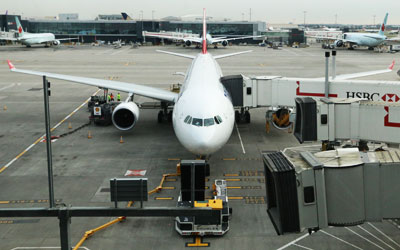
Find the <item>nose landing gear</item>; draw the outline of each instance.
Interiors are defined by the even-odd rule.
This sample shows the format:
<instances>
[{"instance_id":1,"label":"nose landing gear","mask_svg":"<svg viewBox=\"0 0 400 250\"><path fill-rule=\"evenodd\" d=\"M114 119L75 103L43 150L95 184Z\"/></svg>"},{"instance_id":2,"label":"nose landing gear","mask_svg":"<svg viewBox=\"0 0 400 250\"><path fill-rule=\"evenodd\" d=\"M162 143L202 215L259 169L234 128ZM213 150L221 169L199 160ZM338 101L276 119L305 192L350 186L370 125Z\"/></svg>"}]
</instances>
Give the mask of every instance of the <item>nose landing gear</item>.
<instances>
[{"instance_id":1,"label":"nose landing gear","mask_svg":"<svg viewBox=\"0 0 400 250\"><path fill-rule=\"evenodd\" d=\"M168 110L168 103L164 102L161 102L161 106L162 110L159 111L157 119L158 123L169 122L167 123L172 122L172 114L173 114L172 110Z\"/></svg>"}]
</instances>

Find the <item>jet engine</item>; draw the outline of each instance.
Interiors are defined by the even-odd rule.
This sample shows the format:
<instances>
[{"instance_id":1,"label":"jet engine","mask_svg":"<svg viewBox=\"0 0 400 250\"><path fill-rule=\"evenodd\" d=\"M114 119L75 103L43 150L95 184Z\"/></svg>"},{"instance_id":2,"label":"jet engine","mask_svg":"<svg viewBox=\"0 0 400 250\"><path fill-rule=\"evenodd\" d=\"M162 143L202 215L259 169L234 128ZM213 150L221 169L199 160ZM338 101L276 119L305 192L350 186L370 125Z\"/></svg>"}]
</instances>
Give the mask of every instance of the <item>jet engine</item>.
<instances>
[{"instance_id":1,"label":"jet engine","mask_svg":"<svg viewBox=\"0 0 400 250\"><path fill-rule=\"evenodd\" d=\"M228 41L226 40L224 40L220 43L225 47L228 45Z\"/></svg>"},{"instance_id":2,"label":"jet engine","mask_svg":"<svg viewBox=\"0 0 400 250\"><path fill-rule=\"evenodd\" d=\"M189 47L190 45L191 47L192 42L190 40L186 40L185 43L185 45Z\"/></svg>"},{"instance_id":3,"label":"jet engine","mask_svg":"<svg viewBox=\"0 0 400 250\"><path fill-rule=\"evenodd\" d=\"M112 114L112 121L114 125L114 126L120 130L128 130L134 127L136 123L139 118L139 109L137 105L133 102L124 102L120 104L114 109L114 110Z\"/></svg>"},{"instance_id":4,"label":"jet engine","mask_svg":"<svg viewBox=\"0 0 400 250\"><path fill-rule=\"evenodd\" d=\"M335 42L335 46L338 47L342 47L344 44L342 40L338 40L336 41Z\"/></svg>"},{"instance_id":5,"label":"jet engine","mask_svg":"<svg viewBox=\"0 0 400 250\"><path fill-rule=\"evenodd\" d=\"M274 127L281 130L288 129L292 124L292 122L290 122L290 117L291 109L281 108L275 111L272 115L272 123Z\"/></svg>"},{"instance_id":6,"label":"jet engine","mask_svg":"<svg viewBox=\"0 0 400 250\"><path fill-rule=\"evenodd\" d=\"M60 45L60 41L58 40L54 40L53 43L53 45L57 46Z\"/></svg>"}]
</instances>

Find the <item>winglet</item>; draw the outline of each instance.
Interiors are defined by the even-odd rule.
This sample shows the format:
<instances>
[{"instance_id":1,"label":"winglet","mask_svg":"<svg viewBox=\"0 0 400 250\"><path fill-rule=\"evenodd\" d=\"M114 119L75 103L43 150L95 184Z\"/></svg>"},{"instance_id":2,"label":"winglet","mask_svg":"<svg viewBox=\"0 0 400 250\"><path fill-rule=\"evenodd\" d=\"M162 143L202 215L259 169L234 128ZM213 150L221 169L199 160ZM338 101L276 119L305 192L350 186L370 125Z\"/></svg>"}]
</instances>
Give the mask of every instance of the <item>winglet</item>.
<instances>
[{"instance_id":1,"label":"winglet","mask_svg":"<svg viewBox=\"0 0 400 250\"><path fill-rule=\"evenodd\" d=\"M207 52L207 42L206 38L207 40L206 34L207 36L206 25L206 10L207 9L203 8L203 33L202 37L203 35L202 48L202 54L206 54Z\"/></svg>"},{"instance_id":2,"label":"winglet","mask_svg":"<svg viewBox=\"0 0 400 250\"><path fill-rule=\"evenodd\" d=\"M7 60L8 65L10 70L16 69L15 68L15 67L11 62L10 60Z\"/></svg>"},{"instance_id":3,"label":"winglet","mask_svg":"<svg viewBox=\"0 0 400 250\"><path fill-rule=\"evenodd\" d=\"M392 63L388 68L388 69L393 70L395 64L395 60L394 59Z\"/></svg>"}]
</instances>

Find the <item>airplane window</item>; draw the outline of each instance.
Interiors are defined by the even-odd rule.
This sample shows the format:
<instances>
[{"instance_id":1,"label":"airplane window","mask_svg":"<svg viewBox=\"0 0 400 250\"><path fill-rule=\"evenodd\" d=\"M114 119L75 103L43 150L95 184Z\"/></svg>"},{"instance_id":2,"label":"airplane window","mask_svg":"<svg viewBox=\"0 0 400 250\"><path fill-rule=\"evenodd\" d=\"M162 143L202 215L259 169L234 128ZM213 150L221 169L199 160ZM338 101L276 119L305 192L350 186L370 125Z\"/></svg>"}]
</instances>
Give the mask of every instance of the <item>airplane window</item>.
<instances>
[{"instance_id":1,"label":"airplane window","mask_svg":"<svg viewBox=\"0 0 400 250\"><path fill-rule=\"evenodd\" d=\"M204 126L210 126L214 125L214 119L212 118L206 118L208 119L204 119Z\"/></svg>"},{"instance_id":2,"label":"airplane window","mask_svg":"<svg viewBox=\"0 0 400 250\"><path fill-rule=\"evenodd\" d=\"M191 124L192 120L192 117L190 115L188 122L186 123Z\"/></svg>"},{"instance_id":3,"label":"airplane window","mask_svg":"<svg viewBox=\"0 0 400 250\"><path fill-rule=\"evenodd\" d=\"M193 118L192 124L196 126L203 126L203 120L198 118Z\"/></svg>"}]
</instances>

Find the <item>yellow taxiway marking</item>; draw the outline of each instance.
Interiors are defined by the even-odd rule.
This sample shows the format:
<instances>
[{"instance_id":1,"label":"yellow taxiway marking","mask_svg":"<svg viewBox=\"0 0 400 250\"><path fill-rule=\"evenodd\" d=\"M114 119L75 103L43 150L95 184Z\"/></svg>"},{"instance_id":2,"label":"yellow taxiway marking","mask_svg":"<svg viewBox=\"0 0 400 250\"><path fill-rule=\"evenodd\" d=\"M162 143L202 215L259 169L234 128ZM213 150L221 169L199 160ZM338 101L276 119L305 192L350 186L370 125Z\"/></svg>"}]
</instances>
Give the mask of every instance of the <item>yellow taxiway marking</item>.
<instances>
[{"instance_id":1,"label":"yellow taxiway marking","mask_svg":"<svg viewBox=\"0 0 400 250\"><path fill-rule=\"evenodd\" d=\"M240 197L230 196L229 198L228 196L228 200L243 200L244 198L245 197Z\"/></svg>"},{"instance_id":2,"label":"yellow taxiway marking","mask_svg":"<svg viewBox=\"0 0 400 250\"><path fill-rule=\"evenodd\" d=\"M173 197L155 197L155 200L173 200Z\"/></svg>"},{"instance_id":3,"label":"yellow taxiway marking","mask_svg":"<svg viewBox=\"0 0 400 250\"><path fill-rule=\"evenodd\" d=\"M235 158L223 158L224 161L234 161L237 159Z\"/></svg>"},{"instance_id":4,"label":"yellow taxiway marking","mask_svg":"<svg viewBox=\"0 0 400 250\"><path fill-rule=\"evenodd\" d=\"M224 176L229 177L237 177L240 175L238 174L224 174Z\"/></svg>"},{"instance_id":5,"label":"yellow taxiway marking","mask_svg":"<svg viewBox=\"0 0 400 250\"><path fill-rule=\"evenodd\" d=\"M198 236L196 236L193 243L186 243L186 247L209 247L209 243L204 242L202 241L202 237Z\"/></svg>"},{"instance_id":6,"label":"yellow taxiway marking","mask_svg":"<svg viewBox=\"0 0 400 250\"><path fill-rule=\"evenodd\" d=\"M229 178L224 180L229 181L241 181L241 179L231 179L233 178L229 179Z\"/></svg>"},{"instance_id":7,"label":"yellow taxiway marking","mask_svg":"<svg viewBox=\"0 0 400 250\"><path fill-rule=\"evenodd\" d=\"M226 188L231 189L240 189L243 187L237 186L229 186Z\"/></svg>"},{"instance_id":8,"label":"yellow taxiway marking","mask_svg":"<svg viewBox=\"0 0 400 250\"><path fill-rule=\"evenodd\" d=\"M179 158L168 158L168 161L178 161L181 159Z\"/></svg>"},{"instance_id":9,"label":"yellow taxiway marking","mask_svg":"<svg viewBox=\"0 0 400 250\"><path fill-rule=\"evenodd\" d=\"M9 204L11 202L9 201L0 201L0 204Z\"/></svg>"},{"instance_id":10,"label":"yellow taxiway marking","mask_svg":"<svg viewBox=\"0 0 400 250\"><path fill-rule=\"evenodd\" d=\"M162 187L163 190L173 190L176 188L174 187Z\"/></svg>"},{"instance_id":11,"label":"yellow taxiway marking","mask_svg":"<svg viewBox=\"0 0 400 250\"><path fill-rule=\"evenodd\" d=\"M41 141L45 136L45 134L44 134L33 143L24 150L13 159L0 169L0 173L1 173L7 169L10 166L17 160L27 152ZM50 130L51 132L53 131L73 115L85 105L90 101L90 97L84 102L68 115L58 123ZM98 89L96 92L91 95L92 96L97 94L101 89Z\"/></svg>"}]
</instances>

